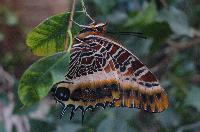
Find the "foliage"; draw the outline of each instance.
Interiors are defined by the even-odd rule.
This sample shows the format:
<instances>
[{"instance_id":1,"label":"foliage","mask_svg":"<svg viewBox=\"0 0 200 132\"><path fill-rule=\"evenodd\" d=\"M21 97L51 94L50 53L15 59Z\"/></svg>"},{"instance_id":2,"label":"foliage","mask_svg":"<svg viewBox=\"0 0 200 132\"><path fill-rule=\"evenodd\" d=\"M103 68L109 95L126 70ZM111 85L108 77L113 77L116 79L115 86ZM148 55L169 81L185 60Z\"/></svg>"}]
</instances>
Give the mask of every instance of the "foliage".
<instances>
[{"instance_id":1,"label":"foliage","mask_svg":"<svg viewBox=\"0 0 200 132\"><path fill-rule=\"evenodd\" d=\"M45 131L56 131L61 132L69 131L73 132L78 131L82 131L86 132L91 131L106 131L110 132L131 131L176 131L199 122L200 118L200 64L199 58L200 54L199 16L200 6L200 2L193 0L189 2L182 0L177 1L173 0L169 1L164 4L156 0L147 1L147 0L136 1L128 0L115 0L108 1L90 0L85 2L90 15L95 16L94 20L99 20L103 22L110 19L108 30L115 31L134 31L143 32L147 39L143 39L132 36L112 36L139 57L156 74L161 84L167 91L170 102L169 108L165 111L161 113L147 113L136 109L120 108L108 108L103 111L99 109L92 112L88 111L83 125L81 125L81 115L80 110L76 112L75 117L71 122L69 119L70 107L67 111L64 117L60 120L56 119L59 112L58 107L46 104L44 97L47 96L52 84L63 79L68 68L69 58L69 53L64 51L64 48L67 31L67 22L69 18L69 13L60 13L50 17L42 22L27 35L26 43L34 55L43 56L42 58L32 64L24 73L21 77L19 82L18 93L21 103L28 109L22 111L17 102L14 111L16 115L24 115L28 117L30 125L30 131ZM16 25L18 21L17 17L5 8L1 8L0 15L7 24L2 25L11 26ZM74 17L76 22L83 24L88 24L87 18L85 14L76 12ZM44 111L48 108L42 119L35 119L34 116L29 116L35 111ZM73 23L72 30L72 35L75 37L80 29ZM4 41L6 35L0 27L0 43ZM0 92L0 102L8 102L6 95ZM4 65L11 64L6 62L9 57L9 53L7 58L3 56L5 61L0 62ZM5 131L0 119L0 131ZM199 126L189 130L198 132ZM81 9L81 2L77 2L77 7ZM52 99L47 102L53 102ZM16 82L15 89L18 85ZM3 24L0 21L0 26Z\"/></svg>"},{"instance_id":2,"label":"foliage","mask_svg":"<svg viewBox=\"0 0 200 132\"><path fill-rule=\"evenodd\" d=\"M32 105L40 100L45 96L47 95L52 85L57 82L63 79L63 78L66 73L69 61L69 53L61 52L62 53L57 53L51 56L43 58L39 60L33 64L25 72L21 78L18 93L21 101L24 105L28 106Z\"/></svg>"},{"instance_id":3,"label":"foliage","mask_svg":"<svg viewBox=\"0 0 200 132\"><path fill-rule=\"evenodd\" d=\"M58 53L56 52L63 51L64 51L64 47L66 43L67 25L67 24L69 20L70 13L68 12L66 13L61 13L51 17L45 20L30 32L27 37L27 45L31 48L33 53L36 55L41 56L48 56L48 57L43 58L39 60L30 66L30 68L26 70L26 71L21 78L18 92L22 103L26 106L30 106L37 102L43 98L47 95L52 85L57 82L64 79L65 78L63 78L66 73L69 61L69 52ZM82 14L84 14L82 12L78 12L74 17L76 18L75 21L80 19ZM75 34L80 30L75 26L73 26L71 31L74 35ZM47 55L51 55L53 56L49 56Z\"/></svg>"},{"instance_id":4,"label":"foliage","mask_svg":"<svg viewBox=\"0 0 200 132\"><path fill-rule=\"evenodd\" d=\"M35 28L34 27L33 31L28 34L26 42L28 46L32 49L32 51L35 55L42 56L46 56L51 55L57 52L65 50L64 49L65 42L67 31L67 24L69 19L70 13L68 12L66 13L61 13L51 17L45 20ZM75 21L79 21L82 13L76 13L75 18L76 18ZM73 34L76 34L78 30L77 27L74 26L72 29Z\"/></svg>"}]
</instances>

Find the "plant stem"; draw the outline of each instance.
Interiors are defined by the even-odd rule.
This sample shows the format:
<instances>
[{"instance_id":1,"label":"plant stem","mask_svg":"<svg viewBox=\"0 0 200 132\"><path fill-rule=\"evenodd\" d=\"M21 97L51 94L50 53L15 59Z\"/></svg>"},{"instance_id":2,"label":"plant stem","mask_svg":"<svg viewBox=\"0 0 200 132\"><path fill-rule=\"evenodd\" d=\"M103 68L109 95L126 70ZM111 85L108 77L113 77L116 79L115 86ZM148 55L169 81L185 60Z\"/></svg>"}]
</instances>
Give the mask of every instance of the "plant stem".
<instances>
[{"instance_id":1,"label":"plant stem","mask_svg":"<svg viewBox=\"0 0 200 132\"><path fill-rule=\"evenodd\" d=\"M72 36L71 31L73 19L75 8L76 0L73 0L71 9L70 18L68 24L66 38L65 47L65 51L70 51L73 41L72 40ZM69 44L69 48L68 50L68 46Z\"/></svg>"},{"instance_id":2,"label":"plant stem","mask_svg":"<svg viewBox=\"0 0 200 132\"><path fill-rule=\"evenodd\" d=\"M67 50L67 52L70 52L73 42L74 41L72 41L73 39L72 35L71 30L69 30L67 31L69 38L68 36L69 40L69 46Z\"/></svg>"}]
</instances>

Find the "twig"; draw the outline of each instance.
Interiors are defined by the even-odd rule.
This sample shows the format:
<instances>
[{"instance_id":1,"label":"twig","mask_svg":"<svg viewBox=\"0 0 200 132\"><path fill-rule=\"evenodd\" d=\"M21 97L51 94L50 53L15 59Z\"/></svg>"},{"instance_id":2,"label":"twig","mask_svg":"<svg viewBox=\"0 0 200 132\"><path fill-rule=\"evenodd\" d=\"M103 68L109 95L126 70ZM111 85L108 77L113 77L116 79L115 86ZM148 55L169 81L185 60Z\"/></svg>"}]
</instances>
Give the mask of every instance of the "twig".
<instances>
[{"instance_id":1,"label":"twig","mask_svg":"<svg viewBox=\"0 0 200 132\"><path fill-rule=\"evenodd\" d=\"M67 52L70 52L72 45L73 41L71 40L73 39L72 36L71 30L68 30L69 39L70 41L69 42L69 46L67 50Z\"/></svg>"},{"instance_id":2,"label":"twig","mask_svg":"<svg viewBox=\"0 0 200 132\"><path fill-rule=\"evenodd\" d=\"M198 84L200 85L200 74L197 74L193 76L192 81L193 83Z\"/></svg>"},{"instance_id":3,"label":"twig","mask_svg":"<svg viewBox=\"0 0 200 132\"><path fill-rule=\"evenodd\" d=\"M5 127L5 130L9 132L13 131L13 128L16 128L16 131L23 132L29 131L28 122L27 120L26 122L27 117L18 115L15 115L12 113L16 102L15 103L14 96L13 88L14 84L14 77L8 73L8 72L4 70L2 66L0 64L0 93L3 92L5 92L7 96L8 102L5 106L0 99L0 119L3 123Z\"/></svg>"},{"instance_id":4,"label":"twig","mask_svg":"<svg viewBox=\"0 0 200 132\"><path fill-rule=\"evenodd\" d=\"M72 45L68 43L69 41L70 38L71 40L69 32L71 33L71 31L73 19L75 8L76 0L73 0L72 5L70 16L70 18L68 24L67 32L66 37L65 47L65 51L67 51L68 47L68 45ZM71 42L71 41L70 40L70 42Z\"/></svg>"},{"instance_id":5,"label":"twig","mask_svg":"<svg viewBox=\"0 0 200 132\"><path fill-rule=\"evenodd\" d=\"M182 132L188 130L193 130L194 128L198 128L199 127L200 129L200 121L196 122L192 124L183 126L178 129L177 132Z\"/></svg>"},{"instance_id":6,"label":"twig","mask_svg":"<svg viewBox=\"0 0 200 132\"><path fill-rule=\"evenodd\" d=\"M9 73L5 71L1 65L0 66L0 87L3 89L0 89L0 91L1 93L1 90L10 91L12 91L12 87L14 84L14 79Z\"/></svg>"},{"instance_id":7,"label":"twig","mask_svg":"<svg viewBox=\"0 0 200 132\"><path fill-rule=\"evenodd\" d=\"M168 7L167 2L164 0L160 0L160 1L164 7Z\"/></svg>"},{"instance_id":8,"label":"twig","mask_svg":"<svg viewBox=\"0 0 200 132\"><path fill-rule=\"evenodd\" d=\"M200 44L200 37L196 38L193 39L193 40L189 42L184 44L171 41L168 41L171 46L171 48L175 49L177 51L181 51L192 47L196 45Z\"/></svg>"},{"instance_id":9,"label":"twig","mask_svg":"<svg viewBox=\"0 0 200 132\"><path fill-rule=\"evenodd\" d=\"M154 72L160 71L160 68L161 70L163 66L167 66L167 65L170 61L173 56L178 52L184 51L185 50L189 48L191 48L197 45L200 45L200 37L196 37L198 38L194 38L190 41L186 43L185 43L170 41L167 42L170 46L165 49L162 53L166 55L165 59L152 68L151 70Z\"/></svg>"}]
</instances>

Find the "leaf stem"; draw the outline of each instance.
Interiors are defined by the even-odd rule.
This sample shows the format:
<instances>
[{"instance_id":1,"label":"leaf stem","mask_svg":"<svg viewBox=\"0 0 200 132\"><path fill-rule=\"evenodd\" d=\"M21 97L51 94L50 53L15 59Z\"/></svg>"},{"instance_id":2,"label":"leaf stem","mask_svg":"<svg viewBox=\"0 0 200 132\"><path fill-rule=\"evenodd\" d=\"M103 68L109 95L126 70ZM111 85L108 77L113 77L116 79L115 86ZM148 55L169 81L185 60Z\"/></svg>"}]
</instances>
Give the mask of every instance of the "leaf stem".
<instances>
[{"instance_id":1,"label":"leaf stem","mask_svg":"<svg viewBox=\"0 0 200 132\"><path fill-rule=\"evenodd\" d=\"M71 30L69 30L67 31L69 38L68 36L69 40L69 46L67 50L67 52L70 52L73 42L73 40Z\"/></svg>"},{"instance_id":2,"label":"leaf stem","mask_svg":"<svg viewBox=\"0 0 200 132\"><path fill-rule=\"evenodd\" d=\"M65 47L65 51L69 51L68 52L71 50L72 42L73 44L72 38L73 40L72 36L71 31L73 19L75 8L76 0L73 0L71 9L70 18L68 24L66 38ZM69 48L68 46L69 44Z\"/></svg>"}]
</instances>

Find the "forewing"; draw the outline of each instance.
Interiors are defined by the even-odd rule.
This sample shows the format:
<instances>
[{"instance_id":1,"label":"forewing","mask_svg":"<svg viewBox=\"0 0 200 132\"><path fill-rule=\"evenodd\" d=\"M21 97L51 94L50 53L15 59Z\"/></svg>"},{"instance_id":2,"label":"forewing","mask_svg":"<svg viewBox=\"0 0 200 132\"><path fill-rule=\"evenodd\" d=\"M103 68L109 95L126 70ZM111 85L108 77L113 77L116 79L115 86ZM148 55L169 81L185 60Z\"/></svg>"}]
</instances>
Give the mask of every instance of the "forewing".
<instances>
[{"instance_id":1,"label":"forewing","mask_svg":"<svg viewBox=\"0 0 200 132\"><path fill-rule=\"evenodd\" d=\"M74 44L72 49L71 51L69 71L65 77L68 82L72 82L71 86L67 85L67 86L70 90L70 100L67 102L74 102L74 100L77 105L86 106L93 105L93 106L99 103L113 102L114 99L119 99L119 87L118 76L117 71L114 65L112 58L105 48L102 45L94 43L77 43L79 44ZM62 81L60 87L65 85Z\"/></svg>"}]
</instances>

